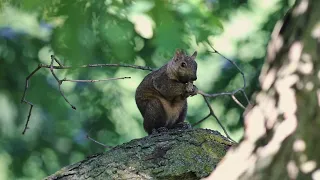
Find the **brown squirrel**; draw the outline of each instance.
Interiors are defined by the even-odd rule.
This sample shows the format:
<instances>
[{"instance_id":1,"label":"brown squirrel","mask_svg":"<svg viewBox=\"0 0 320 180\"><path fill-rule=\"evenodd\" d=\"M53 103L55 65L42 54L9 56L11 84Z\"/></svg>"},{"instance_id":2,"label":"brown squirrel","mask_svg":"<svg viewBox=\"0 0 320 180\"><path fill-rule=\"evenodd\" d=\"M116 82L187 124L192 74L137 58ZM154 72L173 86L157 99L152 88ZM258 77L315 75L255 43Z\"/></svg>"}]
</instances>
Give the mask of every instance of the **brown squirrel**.
<instances>
[{"instance_id":1,"label":"brown squirrel","mask_svg":"<svg viewBox=\"0 0 320 180\"><path fill-rule=\"evenodd\" d=\"M180 50L176 50L174 57L166 64L157 70L152 72L146 76L137 88L135 96L136 103L144 119L144 128L147 133L150 134L156 130L160 130L161 128L168 129L185 126L184 121L186 117L187 109L187 97L192 96L197 94L197 88L192 84L197 78L197 64L195 60L197 54L196 50L191 57Z\"/></svg>"}]
</instances>

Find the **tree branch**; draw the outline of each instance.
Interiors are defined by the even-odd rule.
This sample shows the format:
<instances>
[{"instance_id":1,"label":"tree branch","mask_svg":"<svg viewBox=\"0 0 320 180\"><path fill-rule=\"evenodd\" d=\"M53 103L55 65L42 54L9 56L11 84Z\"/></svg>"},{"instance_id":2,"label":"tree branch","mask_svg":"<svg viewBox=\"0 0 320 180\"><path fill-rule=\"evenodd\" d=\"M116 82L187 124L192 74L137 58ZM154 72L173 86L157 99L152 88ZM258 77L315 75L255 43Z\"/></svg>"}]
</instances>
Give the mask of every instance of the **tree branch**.
<instances>
[{"instance_id":1,"label":"tree branch","mask_svg":"<svg viewBox=\"0 0 320 180\"><path fill-rule=\"evenodd\" d=\"M109 78L105 79L93 80L74 80L63 78L65 79L60 80L61 84L63 82L100 82L105 81L116 80L125 79L129 79L132 77L122 77L118 78Z\"/></svg>"},{"instance_id":2,"label":"tree branch","mask_svg":"<svg viewBox=\"0 0 320 180\"><path fill-rule=\"evenodd\" d=\"M211 106L209 101L208 100L206 96L202 95L202 96L204 99L206 104L209 109L209 114L205 117L192 125L193 126L195 126L199 124L211 116L213 116L215 118L219 125L222 129L227 137L228 138L232 141L235 142L237 141L235 141L230 137L225 128L222 124L219 119L215 114Z\"/></svg>"},{"instance_id":3,"label":"tree branch","mask_svg":"<svg viewBox=\"0 0 320 180\"><path fill-rule=\"evenodd\" d=\"M27 120L23 131L22 134L26 134L25 133L28 128L28 123L29 123L32 112L33 107L34 105L30 102L25 99L26 95L26 92L29 87L29 80L40 68L41 70L41 66L38 66L35 70L30 73L26 78L25 88L23 94L21 101L21 103L25 103L29 105L30 106L29 111L27 118Z\"/></svg>"},{"instance_id":4,"label":"tree branch","mask_svg":"<svg viewBox=\"0 0 320 180\"><path fill-rule=\"evenodd\" d=\"M208 176L227 152L234 144L229 140L216 131L204 129L199 129L177 130L171 129L166 132L162 132L158 134L144 137L139 139L135 139L129 142L116 146L105 152L93 155L75 164L70 165L59 170L54 174L45 178L46 180L79 179L139 179L143 180L150 179L200 179Z\"/></svg>"},{"instance_id":5,"label":"tree branch","mask_svg":"<svg viewBox=\"0 0 320 180\"><path fill-rule=\"evenodd\" d=\"M244 90L245 90L246 86L246 80L245 76L243 72L235 62L228 58L223 55L219 52L208 42L208 45L212 48L213 52L211 51L208 52L219 54L217 55L219 55L231 63L235 66L242 76L243 82L243 87L238 89L234 91L231 92L233 93L228 95L233 95L239 91L241 91L244 96L245 97L248 104L249 106L250 104L250 102ZM225 95L227 94L224 93L219 93Z\"/></svg>"},{"instance_id":6,"label":"tree branch","mask_svg":"<svg viewBox=\"0 0 320 180\"><path fill-rule=\"evenodd\" d=\"M42 68L48 68L56 81L57 81L58 85L58 88L60 93L65 100L72 108L72 109L76 110L76 107L70 103L68 99L66 97L61 89L61 84L66 81L71 82L90 82L88 83L114 80L127 79L132 78L130 77L110 78L106 79L94 80L74 80L63 78L65 79L60 80L56 75L54 71L54 69L60 70L61 69L70 69L83 68L87 68L94 67L92 68L99 67L123 67L136 69L153 71L153 69L149 67L140 66L124 64L92 64L73 67L71 66L65 66L53 55L51 55L51 61L50 65L40 64L39 64L37 68L29 74L26 78L25 88L23 94L21 101L21 103L25 103L29 105L30 107L25 126L23 130L22 134L25 134L28 128L28 125L30 121L30 118L32 114L33 107L34 105L30 102L26 100L26 94L29 87L29 81L36 72ZM53 63L55 62L60 66L54 66Z\"/></svg>"},{"instance_id":7,"label":"tree branch","mask_svg":"<svg viewBox=\"0 0 320 180\"><path fill-rule=\"evenodd\" d=\"M62 80L61 82L55 74L53 70L53 63L56 58L53 57L55 56L51 56L52 61L51 62L50 66L50 70L53 76L57 82L58 84L58 86L60 93L65 100L72 108L72 109L76 110L76 107L71 104L65 96L62 90L61 89ZM59 63L58 63L59 65L61 64Z\"/></svg>"},{"instance_id":8,"label":"tree branch","mask_svg":"<svg viewBox=\"0 0 320 180\"><path fill-rule=\"evenodd\" d=\"M203 97L208 107L210 112L207 116L193 124L193 126L195 126L201 123L206 120L206 119L212 115L217 121L220 126L223 130L227 137L231 140L235 142L236 141L232 140L225 129L225 128L220 121L216 116L213 111L211 106L206 97L209 97L214 98L220 96L230 96L236 104L237 103L241 108L245 109L245 106L236 98L235 94L239 92L241 92L245 98L249 106L250 104L250 102L245 92L246 84L246 80L245 76L243 72L235 62L229 59L216 50L210 43L211 42L207 42L213 51L208 51L219 55L234 65L241 74L243 79L243 87L242 87L230 92L225 92L210 94L204 92L200 90L198 90L197 94L201 94Z\"/></svg>"}]
</instances>

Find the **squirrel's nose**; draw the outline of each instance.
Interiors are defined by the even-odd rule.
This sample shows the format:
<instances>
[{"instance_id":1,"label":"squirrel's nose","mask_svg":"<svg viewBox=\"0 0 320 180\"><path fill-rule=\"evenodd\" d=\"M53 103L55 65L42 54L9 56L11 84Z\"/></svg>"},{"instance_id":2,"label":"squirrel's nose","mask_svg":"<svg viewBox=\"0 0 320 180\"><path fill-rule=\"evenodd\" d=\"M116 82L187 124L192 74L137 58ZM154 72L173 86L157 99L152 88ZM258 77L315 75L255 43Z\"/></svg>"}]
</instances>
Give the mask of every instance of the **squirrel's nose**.
<instances>
[{"instance_id":1,"label":"squirrel's nose","mask_svg":"<svg viewBox=\"0 0 320 180\"><path fill-rule=\"evenodd\" d=\"M192 78L192 81L196 81L197 79L196 75L195 77Z\"/></svg>"}]
</instances>

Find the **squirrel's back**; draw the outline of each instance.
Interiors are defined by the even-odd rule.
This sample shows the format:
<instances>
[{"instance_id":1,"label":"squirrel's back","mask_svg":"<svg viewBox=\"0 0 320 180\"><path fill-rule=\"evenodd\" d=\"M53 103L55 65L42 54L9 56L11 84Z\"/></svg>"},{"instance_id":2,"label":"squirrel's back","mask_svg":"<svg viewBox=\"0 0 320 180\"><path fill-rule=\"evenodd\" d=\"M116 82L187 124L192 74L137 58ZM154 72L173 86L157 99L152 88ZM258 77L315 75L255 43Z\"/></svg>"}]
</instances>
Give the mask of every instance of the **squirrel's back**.
<instances>
[{"instance_id":1,"label":"squirrel's back","mask_svg":"<svg viewBox=\"0 0 320 180\"><path fill-rule=\"evenodd\" d=\"M135 97L136 103L138 107L142 114L144 114L144 107L144 103L139 103L142 101L146 101L150 98L158 98L162 95L154 88L153 83L153 76L157 74L164 73L165 73L166 65L158 69L153 71L146 76L145 77L139 85L136 90Z\"/></svg>"}]
</instances>

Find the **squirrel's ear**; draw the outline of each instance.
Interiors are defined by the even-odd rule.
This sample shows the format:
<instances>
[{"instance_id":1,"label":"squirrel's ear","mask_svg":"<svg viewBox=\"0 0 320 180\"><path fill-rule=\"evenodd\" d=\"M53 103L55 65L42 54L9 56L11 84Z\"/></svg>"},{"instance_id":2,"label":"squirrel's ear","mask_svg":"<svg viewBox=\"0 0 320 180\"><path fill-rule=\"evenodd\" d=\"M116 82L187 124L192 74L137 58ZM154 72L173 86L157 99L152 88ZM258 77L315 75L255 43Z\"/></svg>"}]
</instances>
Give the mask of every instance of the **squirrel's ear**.
<instances>
[{"instance_id":1,"label":"squirrel's ear","mask_svg":"<svg viewBox=\"0 0 320 180\"><path fill-rule=\"evenodd\" d=\"M175 60L177 60L184 56L184 52L180 49L176 49L174 57Z\"/></svg>"},{"instance_id":2,"label":"squirrel's ear","mask_svg":"<svg viewBox=\"0 0 320 180\"><path fill-rule=\"evenodd\" d=\"M191 58L194 60L195 60L197 55L197 51L196 51L192 54Z\"/></svg>"}]
</instances>

